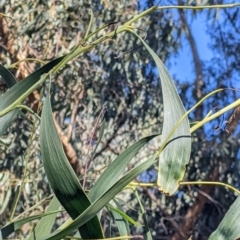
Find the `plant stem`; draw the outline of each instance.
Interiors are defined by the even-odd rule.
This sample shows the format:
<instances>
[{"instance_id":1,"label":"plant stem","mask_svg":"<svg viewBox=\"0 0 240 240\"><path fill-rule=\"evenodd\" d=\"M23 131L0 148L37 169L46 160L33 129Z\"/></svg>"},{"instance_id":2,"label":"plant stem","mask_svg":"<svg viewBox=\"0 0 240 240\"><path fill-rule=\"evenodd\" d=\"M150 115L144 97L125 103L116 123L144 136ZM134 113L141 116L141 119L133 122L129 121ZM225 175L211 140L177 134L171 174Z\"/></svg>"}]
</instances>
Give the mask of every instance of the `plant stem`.
<instances>
[{"instance_id":1,"label":"plant stem","mask_svg":"<svg viewBox=\"0 0 240 240\"><path fill-rule=\"evenodd\" d=\"M216 185L225 187L237 193L238 194L240 194L240 190L239 190L228 184L220 182L208 181L195 181L191 182L187 181L185 182L179 182L179 185Z\"/></svg>"},{"instance_id":2,"label":"plant stem","mask_svg":"<svg viewBox=\"0 0 240 240\"><path fill-rule=\"evenodd\" d=\"M240 105L240 99L237 100L231 104L220 110L214 114L205 118L201 121L194 125L190 130L191 133L195 131L206 123L216 118L226 112L234 108L235 108Z\"/></svg>"},{"instance_id":3,"label":"plant stem","mask_svg":"<svg viewBox=\"0 0 240 240\"><path fill-rule=\"evenodd\" d=\"M154 6L133 17L133 18L115 30L98 39L91 43L86 44L86 40L97 33L99 29L102 29L109 25L105 25L97 30L93 33L86 37L82 40L80 42L77 46L73 48L71 52L56 66L37 82L33 85L20 97L14 102L10 104L10 105L0 112L0 117L12 110L18 105L32 92L39 86L46 81L49 76L56 73L63 67L68 63L83 53L88 51L92 49L96 45L103 42L108 39L112 38L117 34L122 32L127 31L132 28L131 24L144 17L152 12L157 10L172 9L185 9L200 10L214 8L225 8L236 7L240 6L240 3L234 3L232 4L219 5L203 6L162 6L160 7Z\"/></svg>"},{"instance_id":4,"label":"plant stem","mask_svg":"<svg viewBox=\"0 0 240 240\"><path fill-rule=\"evenodd\" d=\"M222 186L227 188L240 195L240 190L239 190L228 184L222 182L210 181L183 181L178 183L180 184L178 185L213 185ZM128 186L128 187L131 186L138 187L136 186L143 187L158 187L157 183L145 183L131 182Z\"/></svg>"},{"instance_id":5,"label":"plant stem","mask_svg":"<svg viewBox=\"0 0 240 240\"><path fill-rule=\"evenodd\" d=\"M17 193L17 195L14 201L14 205L13 205L9 220L11 222L13 218L17 205L18 202L21 195L22 189L23 191L24 183L24 179L26 178L27 174L27 169L29 160L31 153L31 147L34 140L36 130L37 126L35 125L36 123L36 121L32 128L30 142L29 146L25 160L25 167L24 167L22 179L19 190Z\"/></svg>"},{"instance_id":6,"label":"plant stem","mask_svg":"<svg viewBox=\"0 0 240 240\"><path fill-rule=\"evenodd\" d=\"M219 9L228 8L239 7L240 5L240 3L234 3L230 4L216 5L197 6L176 6L178 5L174 6L162 6L157 8L157 10L172 9L178 9L193 10L197 10L212 9L221 8Z\"/></svg>"}]
</instances>

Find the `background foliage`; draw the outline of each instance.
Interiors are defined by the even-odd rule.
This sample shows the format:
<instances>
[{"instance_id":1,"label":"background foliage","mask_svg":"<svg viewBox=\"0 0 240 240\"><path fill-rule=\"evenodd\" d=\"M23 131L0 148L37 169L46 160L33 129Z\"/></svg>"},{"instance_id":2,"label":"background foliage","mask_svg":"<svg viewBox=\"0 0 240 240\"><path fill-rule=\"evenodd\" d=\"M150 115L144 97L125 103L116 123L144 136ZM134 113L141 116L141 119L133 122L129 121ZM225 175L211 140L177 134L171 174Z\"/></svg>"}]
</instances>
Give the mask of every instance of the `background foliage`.
<instances>
[{"instance_id":1,"label":"background foliage","mask_svg":"<svg viewBox=\"0 0 240 240\"><path fill-rule=\"evenodd\" d=\"M100 174L100 170L135 140L147 135L161 132L162 118L162 95L156 68L150 56L142 46L135 48L141 43L131 34L122 34L111 40L97 46L88 53L71 62L53 78L51 99L58 130L67 156L75 172L82 175L90 157L92 138L96 144L99 129L98 118L103 111L107 124L106 131L95 156L91 161L86 187L90 187L94 179ZM188 42L193 66L194 74L184 81L175 76L178 89L185 106L189 108L203 96L213 90L220 87L236 89L240 68L239 53L239 8L219 10L207 10L203 12L180 10L166 10L154 12L135 24L140 34L164 62L169 63ZM0 18L1 49L0 54L1 65L9 65L26 58L34 58L47 61L69 52L71 48L83 38L89 22L92 8L94 17L93 30L107 23L101 34L110 32L142 10L154 5L153 1L34 1L13 1L0 1L1 12L13 18ZM196 239L206 239L219 223L236 196L230 191L224 188L208 186L182 186L173 197L167 197L156 189L139 188L139 194L147 212L149 225L154 239L187 239L191 234ZM11 209L24 170L27 151L31 150L26 182L16 210L15 217L50 194L50 190L42 166L38 140L39 128L33 134L31 124L24 115L19 115L1 140L6 144L0 145L1 193L2 202L1 211L1 221L3 225L10 216ZM205 128L194 133L191 160L184 179L190 181L202 180L221 181L239 188L238 151L239 147L237 121L228 126L231 135L224 131L224 121L220 119L208 124ZM191 28L191 20L199 16L206 22L207 33L211 38L211 50L214 56L207 62L202 62ZM192 122L202 119L207 113L223 107L238 97L238 91L225 90L210 99L190 116ZM144 223L135 196L126 191L124 198L130 200L123 203L129 215L139 222ZM40 63L22 61L12 71L19 81L39 67ZM39 101L42 97L40 89L29 96L27 103L33 110L37 112ZM156 169L153 167L140 176L141 181L152 182L156 181ZM150 145L135 158L135 163L146 158L157 146L154 140ZM163 5L173 4L190 5L225 3L221 2L182 1L169 2L164 1ZM106 211L104 222L106 236L115 230L114 225L110 226L110 219ZM132 227L132 235L143 234L143 227ZM34 225L21 229L20 236L26 236ZM40 213L46 205L40 205L30 213ZM6 92L7 86L1 80L0 93ZM64 221L66 214L59 214L59 221ZM213 130L216 125L220 127L219 131ZM95 124L98 126L94 135ZM223 116L226 121L228 116Z\"/></svg>"}]
</instances>

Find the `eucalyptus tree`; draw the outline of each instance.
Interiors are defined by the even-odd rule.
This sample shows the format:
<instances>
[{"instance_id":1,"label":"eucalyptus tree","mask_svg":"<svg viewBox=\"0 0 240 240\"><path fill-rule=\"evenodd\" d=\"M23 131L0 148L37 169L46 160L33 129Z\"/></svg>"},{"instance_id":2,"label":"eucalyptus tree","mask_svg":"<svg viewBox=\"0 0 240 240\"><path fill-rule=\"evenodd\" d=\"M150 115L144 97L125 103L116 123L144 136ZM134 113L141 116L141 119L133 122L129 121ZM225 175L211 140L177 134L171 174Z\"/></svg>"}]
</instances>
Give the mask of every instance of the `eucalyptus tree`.
<instances>
[{"instance_id":1,"label":"eucalyptus tree","mask_svg":"<svg viewBox=\"0 0 240 240\"><path fill-rule=\"evenodd\" d=\"M68 64L52 77L52 89L51 100L58 131L68 159L75 171L79 174L83 174L87 164L93 178L96 174L94 169L104 166L127 146L140 137L161 131L162 117L161 90L154 63L147 51L141 45L139 40L130 33L124 34L119 34L94 47L90 52L79 57ZM145 8L149 7L149 3L134 1L90 1L2 1L0 11L8 16L1 18L1 63L6 66L10 66L12 72L19 82L46 62L69 52L88 33L102 27L95 37L103 36L112 31L117 30L119 26ZM25 166L24 157L29 146L31 146L31 158L28 171L30 179L38 179L27 184L29 190L21 198L22 206L29 207L49 194L49 189L39 156L37 142L30 139L32 124L26 119L27 115L23 113L17 116L10 128L5 133L1 147L1 169L6 175L10 169L11 178L18 184L21 178ZM179 39L173 35L179 35L179 27L169 10L159 11L140 19L132 25L138 32L158 54L164 61L174 51L178 49ZM28 97L27 104L36 112L40 110L39 102L43 95L42 88L38 88ZM103 137L94 157L90 159L91 148L98 142L99 129L104 118L106 122L106 126ZM12 188L12 182L6 181L4 191L10 193ZM5 203L16 196L13 190L13 194L6 194ZM6 91L7 87L2 80L1 89L2 93ZM16 211L20 213L23 209L19 204ZM147 153L140 158L146 157L150 153ZM9 214L7 207L5 213ZM94 41L94 37L88 41ZM87 183L91 185L91 179Z\"/></svg>"},{"instance_id":2,"label":"eucalyptus tree","mask_svg":"<svg viewBox=\"0 0 240 240\"><path fill-rule=\"evenodd\" d=\"M86 188L91 188L94 179L98 177L100 170L129 145L143 136L161 132L163 115L162 94L155 64L139 39L131 33L117 34L118 27L144 9L154 5L153 1L100 1L29 1L2 1L1 11L8 16L1 19L1 64L12 67L12 72L19 81L27 76L46 62L70 52L79 42L83 48L101 36L106 36L105 41L95 46L87 53L70 62L52 77L51 100L56 127L68 159L76 173L81 177L81 181ZM23 111L15 120L2 139L1 152L1 159L8 159L0 163L6 183L4 204L9 202L8 206L4 205L5 219L13 212L19 213L23 211L22 207L27 208L49 195L49 189L43 169L37 139L30 138L33 130L38 134L38 128L32 128L32 123L29 119L29 114ZM218 224L222 216L218 206L218 189L213 197L210 196L212 187L193 188L181 187L171 199L157 190L141 189L140 194L144 206L148 206L147 210L149 226L154 239L170 238L181 239L191 233L197 238L202 239L209 235ZM134 23L133 27L164 62L173 54L177 52L183 38L187 23L184 19L184 11L179 11L179 20L172 11L166 10L155 11ZM193 152L186 176L186 180L203 180L207 178L214 180L227 176L227 172L222 170L225 166L222 160L230 156L236 156L237 146L232 144L226 135L220 136L221 142L217 144L215 136L212 141L206 141L206 132L200 131L193 135ZM207 69L201 63L196 54L193 53L196 73L194 93L191 101L196 102L208 92L203 83L208 83L209 74L203 75ZM13 182L18 184L26 165L25 160L31 146L27 174L29 180L25 187L16 210L10 212L11 202L16 195L18 188L11 195L11 186ZM41 113L41 101L45 95L45 88L38 88L28 98L28 104L34 112ZM135 162L143 160L157 148L156 141L145 149L145 151L135 158ZM156 168L154 166L142 175L140 180L147 176L147 181L156 181ZM208 109L205 105L191 120L199 120ZM142 214L128 210L130 215L143 222ZM81 39L103 26L94 36L85 42ZM139 208L136 198L128 194L133 206ZM105 213L105 224L110 230L109 215ZM133 232L142 234L143 228L134 228ZM192 213L191 225L185 218ZM217 207L207 214L212 203ZM108 38L107 34L111 31L115 32L112 38ZM1 91L6 92L6 86L2 82ZM214 166L221 161L221 170ZM186 90L179 85L180 94ZM201 210L203 218L196 218ZM217 210L219 218L217 222L215 218ZM91 154L97 144L95 155ZM85 171L89 173L88 177L83 176ZM22 229L26 235L29 229ZM230 207L228 201L224 209ZM104 125L104 133L100 135ZM225 198L230 193L224 193ZM183 100L187 97L182 94ZM231 161L235 163L235 157Z\"/></svg>"}]
</instances>

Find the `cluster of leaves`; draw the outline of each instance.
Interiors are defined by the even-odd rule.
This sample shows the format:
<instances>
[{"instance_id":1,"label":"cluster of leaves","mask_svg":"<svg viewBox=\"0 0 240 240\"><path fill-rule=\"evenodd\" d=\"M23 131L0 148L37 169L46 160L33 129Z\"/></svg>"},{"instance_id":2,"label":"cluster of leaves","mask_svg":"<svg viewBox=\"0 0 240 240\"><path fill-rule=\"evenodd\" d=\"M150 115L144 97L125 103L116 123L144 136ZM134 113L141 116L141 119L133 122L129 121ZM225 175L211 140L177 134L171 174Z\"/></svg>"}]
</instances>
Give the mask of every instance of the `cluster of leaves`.
<instances>
[{"instance_id":1,"label":"cluster of leaves","mask_svg":"<svg viewBox=\"0 0 240 240\"><path fill-rule=\"evenodd\" d=\"M70 64L66 64L63 69L56 73L52 87L52 103L58 124L74 148L70 153L73 167L78 173L83 171L85 164L89 157L88 150L89 140L94 129L93 127L102 107L106 106L105 119L108 124L99 149L94 158L98 157L95 167L100 168L116 156L128 145L142 136L148 135L161 129L162 120L159 116L162 114L161 93L156 75L153 67L153 62L145 50L141 48L141 57L139 51L132 54L121 54L125 51L133 49L140 43L130 34L122 34L113 39L95 46L90 52L79 57ZM2 42L1 63L9 65L27 58L33 58L47 61L69 52L71 48L84 38L91 15L91 8L95 14L92 24L92 29L96 29L100 26L106 25L96 37L103 36L109 32L117 29L120 23L134 16L140 7L137 2L114 3L105 1L101 6L98 1L92 1L89 8L89 2L78 2L77 5L74 1L62 2L49 1L45 2L21 1L4 1L2 11L13 18L2 18ZM1 168L4 172L10 170L14 184L19 184L25 164L23 156L30 144L29 139L31 132L31 124L20 115L14 122L3 140L6 145L1 145ZM170 15L159 12L137 22L136 27L141 27L145 32L139 30L141 34L149 36L159 50L162 59L166 58L170 51L170 46L178 46L171 34L173 22ZM49 192L44 172L41 168L40 153L36 143L33 144L29 171L31 175L28 183L31 190L23 199L27 207L41 200L43 196L47 196ZM19 81L41 66L38 62L19 62L17 70L11 69ZM28 103L34 110L38 108L35 103L42 97L36 92L30 96ZM1 89L3 94L6 90L6 86L3 82ZM11 193L11 183L5 190ZM21 206L17 206L17 212L22 212ZM39 179L38 183L32 181L31 179ZM148 156L142 153L140 158ZM156 32L150 31L155 28Z\"/></svg>"},{"instance_id":2,"label":"cluster of leaves","mask_svg":"<svg viewBox=\"0 0 240 240\"><path fill-rule=\"evenodd\" d=\"M147 54L147 48L156 62L160 71L163 88L163 97L172 83L161 62L156 55L146 44L142 39L129 33L117 34L119 22L126 22L127 18L135 15L137 7L134 3L118 6L122 11L120 15L115 9L113 5L108 12L104 8L93 2L91 6L98 17L98 21L94 21L92 29L97 29L100 25L107 24L103 30L96 35L96 40L112 31L114 36L101 45L96 45L88 53L74 61L65 65L54 77L50 75L50 79L56 79L52 85L51 91L53 92L52 101L53 109L57 114L59 125L65 135L70 136L68 140L73 144L78 156L81 156L82 166L89 157L89 139L92 143L91 133L94 129L94 123L103 106L107 106L105 117L109 125L104 131L104 136L100 139L104 144L100 144L101 150L94 155L103 157L90 169L93 173L92 177L96 178L99 174L94 172L95 168L105 166L110 152L117 155L131 142L137 137L148 134L155 130L161 129L162 120L160 114L162 107L159 97L160 87L153 65L153 61ZM62 3L41 4L32 6L36 9L41 8L45 10L40 14L34 16L34 20L28 24L22 24L22 14L27 7L31 6L31 2L16 3L16 12L21 19L21 26L15 25L13 20L8 20L6 26L12 26L14 33L20 33L24 36L23 45L31 49L25 57L39 58L44 60L54 58L67 52L73 53L70 48L77 44L76 36L83 40L86 30L86 22L90 21L91 12L86 4L76 6L67 7ZM182 150L177 150L180 146L179 141L175 140L169 145L161 155L159 171L162 178L158 182L165 192L174 192L178 184L178 180L182 179L183 168L190 157L186 156L180 167L172 162L176 157L181 156ZM159 41L159 37L166 40L166 36L171 36L171 26L168 13L164 13L159 19L159 11L157 17L154 12L147 20L142 20L135 24L138 34L144 34L139 27L150 30L159 27L165 29L164 33L156 31L147 31L147 37L151 36L151 47L158 49L164 59L169 53L169 46L174 46L172 37L168 38L166 42ZM20 167L14 172L22 173L21 167L27 164L21 158L23 150L28 148L31 129L29 122L21 120L24 131L20 129L18 124L13 130L18 138L25 141L25 148L23 142L19 148L19 152L10 151L17 146L10 141L11 145L7 147L3 145L2 157L9 160L2 165L8 169L17 162ZM182 109L174 102L179 100L175 90L171 90L171 96L165 95L164 108L165 112L164 117L165 124L177 113L174 124L167 125L163 128L162 139L165 140L176 123L184 113L176 111ZM41 126L42 145L47 144L46 149L55 149L53 140L49 140L46 136L55 128L51 119L50 103L47 99L42 115L46 123L42 120ZM201 173L190 168L188 179L203 179L202 173L206 174L211 169L203 169L208 165L209 158L205 156L206 162L202 161L204 157L195 156L193 160L195 167L201 169ZM71 196L66 199L59 200L73 219L83 212L80 207L79 212L73 211L73 216L71 212L74 204L66 207L66 203L71 202ZM132 55L121 54L128 49L132 49L142 41L146 48L141 48L141 54L135 51ZM39 149L30 164L34 167L27 171L36 173L39 164ZM180 124L179 132L172 136L173 139L181 136L188 135ZM80 17L84 24L80 24L77 10L80 7L84 13L89 12L89 15ZM37 143L30 142L31 148L27 153L33 155L30 151L36 153ZM76 225L71 225L67 229L75 229L82 224L81 218L77 218ZM79 131L75 131L75 137L69 125L69 121L71 126L79 124ZM42 149L43 158L49 159L48 150ZM80 189L78 195L84 194L75 176L75 185ZM56 32L60 31L59 39L50 37ZM98 208L94 210L96 212L106 204L97 202ZM71 172L60 178L65 179L70 175L74 176L69 167L66 167ZM57 196L60 190L50 181ZM84 41L78 48L85 48L89 43ZM155 158L151 158L141 171L153 162ZM92 202L102 195L96 194L95 198L88 196ZM176 149L176 156L168 157L172 153L172 148ZM52 139L57 139L57 132L51 134ZM2 111L9 102L4 100ZM138 157L141 158L149 156L148 152ZM174 171L171 175L163 166ZM59 58L49 69L44 71L48 72L53 65L58 64ZM171 209L169 202L178 200L174 198L167 203ZM36 176L42 176L43 172L38 172ZM28 65L35 69L38 65ZM105 191L110 187L104 184ZM5 52L2 59L7 60ZM25 78L22 72L19 78ZM48 177L53 175L50 169ZM9 40L14 37L9 33ZM34 82L38 80L35 74ZM158 149L160 143L156 140ZM198 150L200 143L196 142ZM168 79L164 86L164 79ZM161 43L163 46L154 46ZM20 161L14 157L19 156ZM66 168L62 166L59 171ZM97 218L94 219L96 227ZM62 151L60 146L58 153ZM56 177L53 181L59 181ZM7 80L11 79L9 74ZM163 201L164 196L160 195ZM48 40L47 44L43 40ZM135 175L131 175L133 180ZM55 207L59 206L55 202ZM86 217L83 213L82 218Z\"/></svg>"}]
</instances>

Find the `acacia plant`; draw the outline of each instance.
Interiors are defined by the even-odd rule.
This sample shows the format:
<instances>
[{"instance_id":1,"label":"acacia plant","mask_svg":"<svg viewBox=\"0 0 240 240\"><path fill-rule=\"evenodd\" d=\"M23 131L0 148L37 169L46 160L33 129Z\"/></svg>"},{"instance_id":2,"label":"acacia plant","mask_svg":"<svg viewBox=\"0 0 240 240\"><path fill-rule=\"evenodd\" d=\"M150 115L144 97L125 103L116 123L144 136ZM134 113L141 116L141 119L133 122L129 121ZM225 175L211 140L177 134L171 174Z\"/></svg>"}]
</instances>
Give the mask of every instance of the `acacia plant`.
<instances>
[{"instance_id":1,"label":"acacia plant","mask_svg":"<svg viewBox=\"0 0 240 240\"><path fill-rule=\"evenodd\" d=\"M117 195L127 188L133 189L140 186L154 187L168 196L173 195L181 184L193 184L186 182L182 182L190 157L191 147L191 134L205 124L221 115L225 112L240 105L240 99L213 114L209 113L207 116L190 127L188 116L193 110L204 102L208 97L225 90L220 88L205 96L194 106L190 110L186 111L179 96L167 69L159 57L146 42L142 30L134 25L138 20L156 11L173 8L202 10L208 8L222 8L239 6L239 4L224 5L198 7L188 6L155 6L144 11L124 23L118 25L111 31L102 35L102 31L114 23L108 24L96 29L92 29L93 15L90 10L91 18L83 39L66 54L51 61L27 76L18 83L16 79L6 66L0 66L0 73L9 88L0 98L0 130L1 136L11 124L17 114L29 117L29 121L32 127L31 131L30 144L39 134L40 151L44 169L53 193L50 203L45 213L13 220L11 215L10 220L0 231L0 238L4 238L19 229L26 223L41 218L29 239L60 239L70 235L77 230L76 236L85 239L104 239L104 231L100 220L102 211L105 208L109 210L116 222L121 239L130 239L129 223L138 225L133 219L125 214L118 201ZM85 54L98 45L109 41L113 41L121 34L131 34L148 52L156 64L159 74L163 96L163 102L164 114L162 131L142 138L127 148L106 167L88 190L84 186L89 173L88 169L92 162L87 163L83 176L77 176L71 166L64 150L54 118L51 103L51 90L55 84L54 78L68 63L74 63L74 59ZM240 201L239 196L229 210L219 226L208 239L236 239L240 237L239 221L240 213L239 209ZM156 139L158 143L158 148L153 154L149 153L147 158L137 165L125 171L130 162L151 139ZM134 181L138 175L145 171L155 163L159 164L156 183L146 184ZM25 104L24 100L40 86L42 89L36 112ZM51 233L60 204L70 217L67 221L56 230ZM92 148L91 157L95 154L107 127L101 114L96 122L101 124L97 144ZM142 209L145 222L144 226L147 239L152 239L151 233L148 228L143 206ZM29 159L30 150L25 157L26 164ZM225 184L225 186L239 193L235 188ZM21 192L24 184L22 183L17 191ZM195 184L210 184L203 181ZM23 183L26 176L26 170L23 176ZM13 214L16 206L13 202ZM224 185L221 183L211 183L213 184ZM90 145L94 139L90 138ZM2 17L7 18L4 14Z\"/></svg>"}]
</instances>

